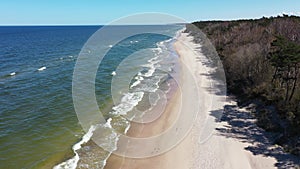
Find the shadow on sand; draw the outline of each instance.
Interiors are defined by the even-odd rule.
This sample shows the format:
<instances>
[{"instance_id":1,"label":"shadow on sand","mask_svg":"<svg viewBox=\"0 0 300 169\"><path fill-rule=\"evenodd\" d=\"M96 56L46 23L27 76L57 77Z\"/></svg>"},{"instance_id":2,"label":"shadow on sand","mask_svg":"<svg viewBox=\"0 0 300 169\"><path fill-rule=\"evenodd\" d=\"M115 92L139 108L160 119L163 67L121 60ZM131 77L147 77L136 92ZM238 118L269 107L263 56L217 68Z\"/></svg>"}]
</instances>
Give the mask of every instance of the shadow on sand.
<instances>
[{"instance_id":1,"label":"shadow on sand","mask_svg":"<svg viewBox=\"0 0 300 169\"><path fill-rule=\"evenodd\" d=\"M226 105L224 108L224 112L221 120L226 122L229 124L223 128L218 128L216 129L220 135L224 136L228 138L233 138L238 140L242 142L252 144L244 149L251 152L255 155L261 155L269 157L274 157L277 161L274 167L283 168L295 168L300 167L300 160L298 157L288 154L283 151L282 147L274 145L273 144L276 134L267 132L260 128L256 125L255 120L252 114L246 111L242 111L240 108L235 105ZM220 114L215 112L211 112L211 115L214 116L214 114Z\"/></svg>"}]
</instances>

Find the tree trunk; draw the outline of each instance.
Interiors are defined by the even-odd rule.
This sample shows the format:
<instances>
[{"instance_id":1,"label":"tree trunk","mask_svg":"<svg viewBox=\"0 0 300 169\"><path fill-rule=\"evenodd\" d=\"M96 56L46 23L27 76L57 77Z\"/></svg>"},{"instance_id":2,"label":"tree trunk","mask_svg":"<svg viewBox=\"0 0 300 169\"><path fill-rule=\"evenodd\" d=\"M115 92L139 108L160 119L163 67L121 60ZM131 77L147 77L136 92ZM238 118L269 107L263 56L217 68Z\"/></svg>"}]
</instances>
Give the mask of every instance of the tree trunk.
<instances>
[{"instance_id":1,"label":"tree trunk","mask_svg":"<svg viewBox=\"0 0 300 169\"><path fill-rule=\"evenodd\" d=\"M289 77L290 73L290 67L288 64L288 69L286 73L286 80L285 78L286 86L286 90L285 103L289 102L288 101L290 89L290 85L289 80L290 82L290 75Z\"/></svg>"},{"instance_id":2,"label":"tree trunk","mask_svg":"<svg viewBox=\"0 0 300 169\"><path fill-rule=\"evenodd\" d=\"M278 70L277 66L275 69L275 71L272 78L272 83L273 83L276 77Z\"/></svg>"},{"instance_id":3,"label":"tree trunk","mask_svg":"<svg viewBox=\"0 0 300 169\"><path fill-rule=\"evenodd\" d=\"M297 83L298 75L298 68L296 64L295 67L295 72L293 86L289 99L290 102L293 97Z\"/></svg>"}]
</instances>

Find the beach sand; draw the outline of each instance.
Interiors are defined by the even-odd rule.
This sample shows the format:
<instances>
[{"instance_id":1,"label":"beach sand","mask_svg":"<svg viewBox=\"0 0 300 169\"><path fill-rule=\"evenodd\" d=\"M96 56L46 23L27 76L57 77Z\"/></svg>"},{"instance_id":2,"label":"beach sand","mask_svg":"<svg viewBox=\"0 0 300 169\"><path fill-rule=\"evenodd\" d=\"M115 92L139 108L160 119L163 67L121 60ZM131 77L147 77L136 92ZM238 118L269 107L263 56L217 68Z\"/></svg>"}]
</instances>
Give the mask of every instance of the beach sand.
<instances>
[{"instance_id":1,"label":"beach sand","mask_svg":"<svg viewBox=\"0 0 300 169\"><path fill-rule=\"evenodd\" d=\"M179 144L169 151L158 156L142 159L126 158L115 155L111 155L108 160L105 169L199 169L207 168L226 169L269 168L273 168L276 161L274 158L269 158L261 156L255 156L244 149L248 145L237 140L224 137L218 134L214 127L222 127L228 125L224 123L217 123L211 112L223 110L225 95L215 93L210 90L212 86L212 79L206 75L214 69L204 64L207 58L199 53L199 46L193 43L192 38L182 32L174 46L180 57L181 63L189 67L190 72L181 72L182 79L183 83L181 92L197 92L200 97L200 102L187 95L181 95L179 89L170 100L165 111L160 118L153 122L146 124L138 124L132 123L131 127L128 132L128 135L134 137L148 137L164 131L176 120L178 110L182 108L185 112L192 111L192 107L180 107L181 100L188 100L191 104L199 108L199 113L193 124L191 129L184 139ZM197 86L193 86L192 79L186 79L186 73L192 73L196 81ZM206 125L207 121L211 125ZM188 121L186 123L193 123Z\"/></svg>"}]
</instances>

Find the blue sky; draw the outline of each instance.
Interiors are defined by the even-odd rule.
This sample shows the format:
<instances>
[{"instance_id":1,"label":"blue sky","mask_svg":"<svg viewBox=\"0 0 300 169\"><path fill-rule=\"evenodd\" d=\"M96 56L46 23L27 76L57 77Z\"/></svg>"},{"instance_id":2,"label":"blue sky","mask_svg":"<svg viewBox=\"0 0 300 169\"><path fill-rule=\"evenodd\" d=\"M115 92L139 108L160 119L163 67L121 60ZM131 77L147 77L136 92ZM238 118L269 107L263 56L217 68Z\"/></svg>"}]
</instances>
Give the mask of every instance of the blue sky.
<instances>
[{"instance_id":1,"label":"blue sky","mask_svg":"<svg viewBox=\"0 0 300 169\"><path fill-rule=\"evenodd\" d=\"M96 25L109 23L111 21L130 14L146 12L161 12L171 14L182 18L187 21L208 20L226 20L246 18L259 18L263 16L273 16L284 13L300 15L300 0L253 0L249 1L243 0L109 0L105 1L99 0L5 0L0 3L0 25L42 25L67 25L71 24L80 25Z\"/></svg>"}]
</instances>

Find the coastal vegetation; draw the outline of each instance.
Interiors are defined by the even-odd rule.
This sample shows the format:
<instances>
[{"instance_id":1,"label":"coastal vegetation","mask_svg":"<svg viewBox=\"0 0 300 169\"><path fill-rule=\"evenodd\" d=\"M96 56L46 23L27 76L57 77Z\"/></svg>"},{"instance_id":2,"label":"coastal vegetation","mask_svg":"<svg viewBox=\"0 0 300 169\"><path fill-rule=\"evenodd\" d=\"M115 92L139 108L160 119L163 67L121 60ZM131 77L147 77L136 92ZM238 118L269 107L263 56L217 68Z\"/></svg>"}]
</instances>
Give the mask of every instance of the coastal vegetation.
<instances>
[{"instance_id":1,"label":"coastal vegetation","mask_svg":"<svg viewBox=\"0 0 300 169\"><path fill-rule=\"evenodd\" d=\"M284 15L282 16L248 20L226 21L206 21L196 22L187 25L186 33L187 31L194 37L194 41L202 44L202 52L207 55L212 55L213 51L210 50L209 43L202 42L201 33L195 29L194 25L198 28L208 37L215 48L222 62L225 71L227 86L229 94L235 95L238 99L240 105L247 106L251 105L253 108L253 113L257 119L257 125L270 132L275 133L274 140L274 144L279 144L287 151L293 154L300 156L300 61L300 17Z\"/></svg>"}]
</instances>

